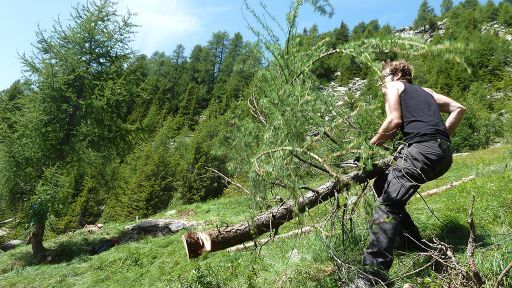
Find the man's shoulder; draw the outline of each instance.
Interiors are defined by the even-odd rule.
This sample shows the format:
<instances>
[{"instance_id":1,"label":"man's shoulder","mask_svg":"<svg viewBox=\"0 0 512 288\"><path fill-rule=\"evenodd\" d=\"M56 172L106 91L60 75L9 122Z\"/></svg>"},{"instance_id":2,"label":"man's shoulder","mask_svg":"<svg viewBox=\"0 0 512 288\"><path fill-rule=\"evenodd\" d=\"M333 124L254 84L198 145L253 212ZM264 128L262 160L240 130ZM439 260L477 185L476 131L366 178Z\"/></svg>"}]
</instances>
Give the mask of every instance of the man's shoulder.
<instances>
[{"instance_id":1,"label":"man's shoulder","mask_svg":"<svg viewBox=\"0 0 512 288\"><path fill-rule=\"evenodd\" d=\"M434 94L435 92L435 91L429 88L423 87L421 87L421 88L431 94Z\"/></svg>"},{"instance_id":2,"label":"man's shoulder","mask_svg":"<svg viewBox=\"0 0 512 288\"><path fill-rule=\"evenodd\" d=\"M385 83L385 89L388 90L398 90L399 94L405 89L405 86L403 82L399 81L390 81L392 82Z\"/></svg>"}]
</instances>

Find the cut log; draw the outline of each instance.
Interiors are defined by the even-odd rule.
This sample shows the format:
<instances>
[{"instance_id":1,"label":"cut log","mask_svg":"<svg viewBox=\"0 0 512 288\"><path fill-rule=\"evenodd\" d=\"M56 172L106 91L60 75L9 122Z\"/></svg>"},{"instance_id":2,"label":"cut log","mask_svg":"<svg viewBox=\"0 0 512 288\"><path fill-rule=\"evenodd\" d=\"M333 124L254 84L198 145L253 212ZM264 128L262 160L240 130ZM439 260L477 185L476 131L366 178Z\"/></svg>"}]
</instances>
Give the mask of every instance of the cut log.
<instances>
[{"instance_id":1,"label":"cut log","mask_svg":"<svg viewBox=\"0 0 512 288\"><path fill-rule=\"evenodd\" d=\"M444 191L452 188L459 185L472 180L476 178L476 176L469 176L458 181L452 182L444 186L437 188L421 193L419 194L423 197L427 197Z\"/></svg>"},{"instance_id":2,"label":"cut log","mask_svg":"<svg viewBox=\"0 0 512 288\"><path fill-rule=\"evenodd\" d=\"M0 225L3 225L8 223L14 221L14 218L11 218L6 220L0 221Z\"/></svg>"},{"instance_id":3,"label":"cut log","mask_svg":"<svg viewBox=\"0 0 512 288\"><path fill-rule=\"evenodd\" d=\"M391 165L391 159L389 158L374 164L370 169L354 172L334 180L332 180L308 192L296 201L290 200L283 202L279 205L257 216L249 221L226 227L214 229L206 232L194 232L183 235L183 240L186 251L189 258L193 258L198 257L206 252L212 252L222 250L252 240L265 233L276 229L285 223L295 218L299 213L303 213L308 210L335 196L338 192L348 188L353 183L360 184L372 179Z\"/></svg>"}]
</instances>

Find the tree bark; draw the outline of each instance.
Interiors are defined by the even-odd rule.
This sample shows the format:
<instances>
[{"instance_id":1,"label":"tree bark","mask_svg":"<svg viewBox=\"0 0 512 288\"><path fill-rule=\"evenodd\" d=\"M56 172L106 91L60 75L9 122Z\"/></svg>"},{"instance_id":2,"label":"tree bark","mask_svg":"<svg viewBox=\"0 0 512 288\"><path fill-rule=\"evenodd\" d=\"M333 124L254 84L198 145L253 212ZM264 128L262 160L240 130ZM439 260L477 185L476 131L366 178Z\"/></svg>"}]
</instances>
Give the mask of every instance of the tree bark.
<instances>
[{"instance_id":1,"label":"tree bark","mask_svg":"<svg viewBox=\"0 0 512 288\"><path fill-rule=\"evenodd\" d=\"M48 250L43 246L43 242L45 226L45 222L40 223L36 223L34 230L31 234L29 241L32 247L33 256L36 261L39 262L43 262L47 260L47 254Z\"/></svg>"},{"instance_id":2,"label":"tree bark","mask_svg":"<svg viewBox=\"0 0 512 288\"><path fill-rule=\"evenodd\" d=\"M192 232L185 234L182 238L189 258L194 258L198 257L206 252L212 252L222 250L252 240L261 235L267 232L273 231L302 213L333 197L339 192L347 188L353 183L360 184L372 179L389 167L391 162L390 158L375 164L369 169L351 173L335 180L332 180L310 191L301 197L296 201L288 200L273 208L257 216L250 221L241 223L227 227L214 229L206 232Z\"/></svg>"}]
</instances>

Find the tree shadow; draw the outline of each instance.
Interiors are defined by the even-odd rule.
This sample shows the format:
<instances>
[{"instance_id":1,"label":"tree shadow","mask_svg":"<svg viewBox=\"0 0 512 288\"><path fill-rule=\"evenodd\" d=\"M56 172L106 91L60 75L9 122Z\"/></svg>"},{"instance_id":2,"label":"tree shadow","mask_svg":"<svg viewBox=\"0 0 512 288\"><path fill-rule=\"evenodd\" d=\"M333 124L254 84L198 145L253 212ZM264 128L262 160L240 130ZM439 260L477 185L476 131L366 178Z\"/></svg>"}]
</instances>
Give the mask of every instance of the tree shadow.
<instances>
[{"instance_id":1,"label":"tree shadow","mask_svg":"<svg viewBox=\"0 0 512 288\"><path fill-rule=\"evenodd\" d=\"M443 224L438 232L433 236L443 242L452 246L455 253L466 251L470 234L468 226L459 222L454 219L450 219L443 221ZM475 242L478 247L487 247L493 244L490 240L490 235L484 231L479 233L477 229L475 237Z\"/></svg>"},{"instance_id":2,"label":"tree shadow","mask_svg":"<svg viewBox=\"0 0 512 288\"><path fill-rule=\"evenodd\" d=\"M5 253L14 253L9 260L10 263L4 267L0 268L0 274L8 273L8 272L20 267L25 267L34 266L42 264L57 264L71 261L78 257L95 255L107 250L105 243L109 243L113 239L103 238L92 238L82 237L84 238L73 240L65 240L60 242L57 246L48 248L45 261L37 261L34 257L30 248L29 247L21 248L26 250L21 252L18 248Z\"/></svg>"},{"instance_id":3,"label":"tree shadow","mask_svg":"<svg viewBox=\"0 0 512 288\"><path fill-rule=\"evenodd\" d=\"M93 239L84 237L80 239L66 240L61 242L54 248L50 249L48 261L45 263L56 264L65 262L69 262L80 256L93 256L108 250L114 246L120 244L116 237L106 238L95 238Z\"/></svg>"},{"instance_id":4,"label":"tree shadow","mask_svg":"<svg viewBox=\"0 0 512 288\"><path fill-rule=\"evenodd\" d=\"M80 235L72 239L60 240L56 246L49 245L47 253L44 256L42 261L36 261L31 252L32 251L17 251L14 256L10 256L12 265L8 265L3 269L0 265L0 270L10 270L9 266L14 268L32 266L40 264L57 264L71 261L78 257L84 257L84 261L88 261L90 257L104 252L115 246L132 242L136 242L148 237L160 237L175 234L182 229L188 227L186 222L170 219L156 219L154 220L148 219L114 234L108 235L90 234Z\"/></svg>"}]
</instances>

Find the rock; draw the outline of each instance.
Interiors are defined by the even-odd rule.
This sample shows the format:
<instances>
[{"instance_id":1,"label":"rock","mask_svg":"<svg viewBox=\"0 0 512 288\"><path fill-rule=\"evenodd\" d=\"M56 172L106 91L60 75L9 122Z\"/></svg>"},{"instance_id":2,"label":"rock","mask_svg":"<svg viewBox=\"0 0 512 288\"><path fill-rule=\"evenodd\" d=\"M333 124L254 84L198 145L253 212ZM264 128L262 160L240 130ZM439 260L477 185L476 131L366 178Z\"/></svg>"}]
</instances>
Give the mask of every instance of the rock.
<instances>
[{"instance_id":1,"label":"rock","mask_svg":"<svg viewBox=\"0 0 512 288\"><path fill-rule=\"evenodd\" d=\"M177 220L167 219L158 219L154 220L150 219L149 220L143 221L135 225L130 225L125 228L131 233L148 235L146 234L159 234L164 235L170 233L175 233L182 229L193 225L193 223L186 222Z\"/></svg>"},{"instance_id":2,"label":"rock","mask_svg":"<svg viewBox=\"0 0 512 288\"><path fill-rule=\"evenodd\" d=\"M494 21L482 26L481 31L483 33L490 33L496 35L505 39L508 41L512 41L512 29L507 28L501 25L496 21Z\"/></svg>"},{"instance_id":3,"label":"rock","mask_svg":"<svg viewBox=\"0 0 512 288\"><path fill-rule=\"evenodd\" d=\"M293 249L288 255L288 259L289 258L291 262L298 262L300 259L301 258L299 254L297 249Z\"/></svg>"},{"instance_id":4,"label":"rock","mask_svg":"<svg viewBox=\"0 0 512 288\"><path fill-rule=\"evenodd\" d=\"M401 37L405 38L412 37L419 37L424 39L428 41L432 40L435 33L438 32L441 36L445 33L447 24L447 18L439 22L437 22L435 26L425 26L415 30L411 27L408 26L397 29L394 34Z\"/></svg>"},{"instance_id":5,"label":"rock","mask_svg":"<svg viewBox=\"0 0 512 288\"><path fill-rule=\"evenodd\" d=\"M19 246L24 244L25 242L21 240L11 240L1 245L0 246L0 250L4 251L4 252L15 248Z\"/></svg>"},{"instance_id":6,"label":"rock","mask_svg":"<svg viewBox=\"0 0 512 288\"><path fill-rule=\"evenodd\" d=\"M103 224L96 224L92 225L86 225L84 226L84 230L85 230L90 233L93 233L99 231L103 226Z\"/></svg>"},{"instance_id":7,"label":"rock","mask_svg":"<svg viewBox=\"0 0 512 288\"><path fill-rule=\"evenodd\" d=\"M172 210L167 212L164 214L168 216L176 214L176 210Z\"/></svg>"},{"instance_id":8,"label":"rock","mask_svg":"<svg viewBox=\"0 0 512 288\"><path fill-rule=\"evenodd\" d=\"M328 86L324 88L324 93L329 94L333 94L340 99L336 104L337 106L342 105L349 93L354 94L358 98L360 94L367 82L366 79L355 78L350 81L347 87L339 86L336 82L331 82Z\"/></svg>"},{"instance_id":9,"label":"rock","mask_svg":"<svg viewBox=\"0 0 512 288\"><path fill-rule=\"evenodd\" d=\"M9 229L5 228L0 228L0 237L7 235L10 231Z\"/></svg>"}]
</instances>

